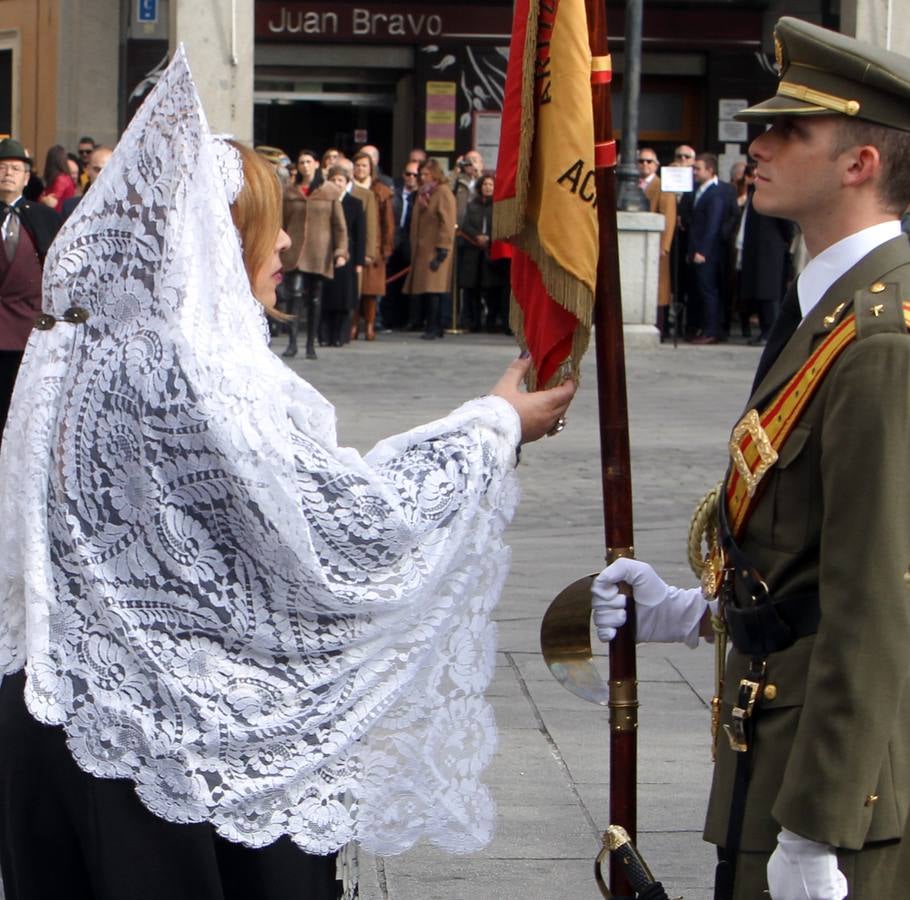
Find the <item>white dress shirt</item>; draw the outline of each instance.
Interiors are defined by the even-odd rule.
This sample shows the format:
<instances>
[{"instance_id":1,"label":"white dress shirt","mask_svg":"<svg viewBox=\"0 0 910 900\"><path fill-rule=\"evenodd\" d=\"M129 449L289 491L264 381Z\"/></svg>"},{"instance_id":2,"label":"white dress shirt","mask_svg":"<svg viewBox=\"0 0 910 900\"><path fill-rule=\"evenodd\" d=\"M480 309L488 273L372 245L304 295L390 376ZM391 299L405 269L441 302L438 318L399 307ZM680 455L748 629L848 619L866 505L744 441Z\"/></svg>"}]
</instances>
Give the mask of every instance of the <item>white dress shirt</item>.
<instances>
[{"instance_id":1,"label":"white dress shirt","mask_svg":"<svg viewBox=\"0 0 910 900\"><path fill-rule=\"evenodd\" d=\"M797 281L797 290L800 307L803 318L814 308L834 282L874 249L901 234L900 220L891 220L861 230L831 245L811 260L804 268Z\"/></svg>"}]
</instances>

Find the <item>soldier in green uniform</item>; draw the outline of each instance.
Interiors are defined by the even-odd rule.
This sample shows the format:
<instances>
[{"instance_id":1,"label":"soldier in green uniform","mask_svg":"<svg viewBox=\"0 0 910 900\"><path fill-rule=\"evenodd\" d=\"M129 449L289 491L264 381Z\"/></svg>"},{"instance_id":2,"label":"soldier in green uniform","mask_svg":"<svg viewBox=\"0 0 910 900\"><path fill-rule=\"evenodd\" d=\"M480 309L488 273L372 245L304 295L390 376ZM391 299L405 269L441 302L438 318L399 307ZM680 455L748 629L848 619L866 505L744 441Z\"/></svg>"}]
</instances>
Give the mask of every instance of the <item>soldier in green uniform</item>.
<instances>
[{"instance_id":1,"label":"soldier in green uniform","mask_svg":"<svg viewBox=\"0 0 910 900\"><path fill-rule=\"evenodd\" d=\"M781 78L775 96L740 113L740 118L771 125L749 148L758 165L754 207L763 214L796 220L813 257L786 298L766 347L746 410L731 439L731 463L719 503L719 537L708 571L717 583L690 590L670 588L645 563L619 559L596 579L593 594L594 619L601 639L609 640L626 618L618 582L629 582L635 594L639 640L699 640L716 597L733 647L727 660L715 772L704 837L720 849L716 897L740 900L819 900L904 898L910 891L910 593L907 573L910 560L910 245L898 221L910 198L910 59L795 19L783 18L774 32Z\"/></svg>"}]
</instances>

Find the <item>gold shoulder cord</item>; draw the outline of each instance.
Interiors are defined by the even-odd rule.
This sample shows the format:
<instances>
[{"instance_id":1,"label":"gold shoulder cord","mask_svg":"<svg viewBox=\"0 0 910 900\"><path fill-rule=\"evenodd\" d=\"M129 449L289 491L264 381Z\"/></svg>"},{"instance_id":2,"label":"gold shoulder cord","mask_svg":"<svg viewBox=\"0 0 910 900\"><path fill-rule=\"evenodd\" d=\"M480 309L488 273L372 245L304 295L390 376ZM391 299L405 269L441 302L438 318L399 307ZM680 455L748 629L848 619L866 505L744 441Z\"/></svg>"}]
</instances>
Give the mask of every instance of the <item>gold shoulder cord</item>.
<instances>
[{"instance_id":1,"label":"gold shoulder cord","mask_svg":"<svg viewBox=\"0 0 910 900\"><path fill-rule=\"evenodd\" d=\"M710 567L706 565L706 560L713 550L717 551L717 503L724 487L721 481L702 499L696 508L690 523L688 539L688 561L696 577L703 580L711 574ZM720 595L716 614L712 614L711 622L714 633L715 659L715 692L711 702L711 733L712 761L716 760L717 741L719 733L727 646L727 636L722 607L723 599ZM704 589L707 595L717 594L715 585L705 584ZM706 544L707 552L703 549Z\"/></svg>"}]
</instances>

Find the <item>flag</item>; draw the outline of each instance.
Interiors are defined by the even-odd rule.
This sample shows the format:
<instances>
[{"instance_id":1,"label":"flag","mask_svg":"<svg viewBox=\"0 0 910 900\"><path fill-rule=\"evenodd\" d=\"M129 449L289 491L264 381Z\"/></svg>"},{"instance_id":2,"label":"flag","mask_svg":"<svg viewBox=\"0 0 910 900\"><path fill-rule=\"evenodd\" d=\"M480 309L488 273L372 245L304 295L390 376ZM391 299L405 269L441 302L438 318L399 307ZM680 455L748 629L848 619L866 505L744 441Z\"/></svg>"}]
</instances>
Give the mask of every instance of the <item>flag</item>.
<instances>
[{"instance_id":1,"label":"flag","mask_svg":"<svg viewBox=\"0 0 910 900\"><path fill-rule=\"evenodd\" d=\"M595 177L595 148L591 88L591 60L584 0L516 0L506 83L494 204L493 239L507 241L511 248L512 324L521 345L530 351L533 366L529 388L550 386L567 373L577 379L581 359L588 345L592 319L598 249Z\"/></svg>"}]
</instances>

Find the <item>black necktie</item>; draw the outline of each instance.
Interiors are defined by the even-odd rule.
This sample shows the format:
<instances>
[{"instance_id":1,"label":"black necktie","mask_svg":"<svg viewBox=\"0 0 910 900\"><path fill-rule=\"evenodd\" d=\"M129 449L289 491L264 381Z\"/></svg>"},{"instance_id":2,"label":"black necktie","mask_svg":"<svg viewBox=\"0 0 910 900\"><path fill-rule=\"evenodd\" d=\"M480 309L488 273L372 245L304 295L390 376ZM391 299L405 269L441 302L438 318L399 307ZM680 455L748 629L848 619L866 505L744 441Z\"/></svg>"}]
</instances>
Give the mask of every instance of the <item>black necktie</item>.
<instances>
[{"instance_id":1,"label":"black necktie","mask_svg":"<svg viewBox=\"0 0 910 900\"><path fill-rule=\"evenodd\" d=\"M11 217L16 215L15 210L10 206L4 202L0 201L0 246L2 246L8 261L12 262L16 252L19 236L18 221L8 221Z\"/></svg>"},{"instance_id":2,"label":"black necktie","mask_svg":"<svg viewBox=\"0 0 910 900\"><path fill-rule=\"evenodd\" d=\"M405 209L404 224L403 229L407 235L409 234L412 215L412 203L415 192L406 192L403 197Z\"/></svg>"},{"instance_id":3,"label":"black necktie","mask_svg":"<svg viewBox=\"0 0 910 900\"><path fill-rule=\"evenodd\" d=\"M780 353L800 324L802 317L795 280L784 297L779 313L769 333L766 345L760 359L752 387L752 393L756 389L776 360Z\"/></svg>"}]
</instances>

